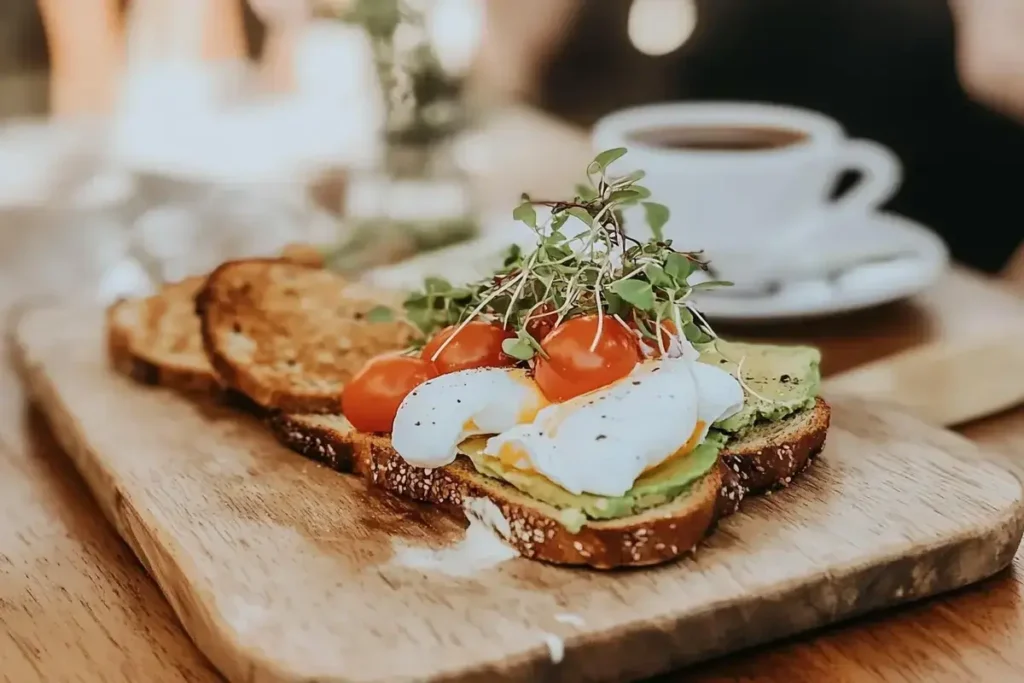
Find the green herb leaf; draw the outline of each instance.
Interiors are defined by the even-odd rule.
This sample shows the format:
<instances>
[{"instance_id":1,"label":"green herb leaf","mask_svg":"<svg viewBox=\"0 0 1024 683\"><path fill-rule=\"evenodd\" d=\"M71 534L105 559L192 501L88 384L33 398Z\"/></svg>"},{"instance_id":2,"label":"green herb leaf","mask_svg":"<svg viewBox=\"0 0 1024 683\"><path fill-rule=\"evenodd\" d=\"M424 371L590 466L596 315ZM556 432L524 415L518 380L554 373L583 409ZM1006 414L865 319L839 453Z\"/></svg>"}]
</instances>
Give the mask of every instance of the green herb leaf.
<instances>
[{"instance_id":1,"label":"green herb leaf","mask_svg":"<svg viewBox=\"0 0 1024 683\"><path fill-rule=\"evenodd\" d=\"M693 321L693 316L691 311L687 307L683 306L679 306L679 318L680 322L684 327ZM674 321L674 316L672 318Z\"/></svg>"},{"instance_id":2,"label":"green herb leaf","mask_svg":"<svg viewBox=\"0 0 1024 683\"><path fill-rule=\"evenodd\" d=\"M643 186L637 185L632 185L629 189L635 192L639 193L639 199L646 199L651 197L651 191L647 188Z\"/></svg>"},{"instance_id":3,"label":"green herb leaf","mask_svg":"<svg viewBox=\"0 0 1024 683\"><path fill-rule=\"evenodd\" d=\"M683 326L683 334L687 340L694 344L705 343L709 342L713 339L708 335L695 324L691 322Z\"/></svg>"},{"instance_id":4,"label":"green herb leaf","mask_svg":"<svg viewBox=\"0 0 1024 683\"><path fill-rule=\"evenodd\" d=\"M604 294L605 309L608 315L617 315L621 313L625 307L622 297L616 293L610 291Z\"/></svg>"},{"instance_id":5,"label":"green herb leaf","mask_svg":"<svg viewBox=\"0 0 1024 683\"><path fill-rule=\"evenodd\" d=\"M536 212L532 204L525 202L517 206L512 215L514 220L520 221L532 228L537 228L537 222Z\"/></svg>"},{"instance_id":6,"label":"green herb leaf","mask_svg":"<svg viewBox=\"0 0 1024 683\"><path fill-rule=\"evenodd\" d=\"M507 267L517 263L521 260L522 250L518 244L512 244L509 248L507 253L503 261L503 266Z\"/></svg>"},{"instance_id":7,"label":"green herb leaf","mask_svg":"<svg viewBox=\"0 0 1024 683\"><path fill-rule=\"evenodd\" d=\"M627 149L622 147L606 150L597 155L591 165L596 167L603 171L605 169L612 163L623 156L627 153Z\"/></svg>"},{"instance_id":8,"label":"green herb leaf","mask_svg":"<svg viewBox=\"0 0 1024 683\"><path fill-rule=\"evenodd\" d=\"M452 300L462 300L470 298L473 296L473 290L466 287L461 287L457 288L453 288L446 293L446 297Z\"/></svg>"},{"instance_id":9,"label":"green herb leaf","mask_svg":"<svg viewBox=\"0 0 1024 683\"><path fill-rule=\"evenodd\" d=\"M553 216L549 225L550 229L552 233L557 233L568 219L569 214L563 212L559 212Z\"/></svg>"},{"instance_id":10,"label":"green herb leaf","mask_svg":"<svg viewBox=\"0 0 1024 683\"><path fill-rule=\"evenodd\" d=\"M687 279L692 271L693 264L689 259L678 253L672 252L667 255L665 262L665 272L678 283L685 283Z\"/></svg>"},{"instance_id":11,"label":"green herb leaf","mask_svg":"<svg viewBox=\"0 0 1024 683\"><path fill-rule=\"evenodd\" d=\"M544 248L546 255L547 253L548 258L554 261L560 260L569 256L573 252L567 247L562 245L549 243Z\"/></svg>"},{"instance_id":12,"label":"green herb leaf","mask_svg":"<svg viewBox=\"0 0 1024 683\"><path fill-rule=\"evenodd\" d=\"M626 202L639 200L641 196L640 193L630 189L615 190L610 194L608 200L612 202Z\"/></svg>"},{"instance_id":13,"label":"green herb leaf","mask_svg":"<svg viewBox=\"0 0 1024 683\"><path fill-rule=\"evenodd\" d=\"M615 180L615 185L617 186L630 185L642 179L646 176L645 172L641 170L635 170L622 177Z\"/></svg>"},{"instance_id":14,"label":"green herb leaf","mask_svg":"<svg viewBox=\"0 0 1024 683\"><path fill-rule=\"evenodd\" d=\"M505 339L502 343L502 349L504 353L513 358L523 361L529 361L535 354L535 349L527 342L518 338Z\"/></svg>"},{"instance_id":15,"label":"green herb leaf","mask_svg":"<svg viewBox=\"0 0 1024 683\"><path fill-rule=\"evenodd\" d=\"M613 291L617 294L625 301L637 309L644 311L649 311L653 309L655 300L653 291L650 283L634 279L628 279L616 283L613 287Z\"/></svg>"},{"instance_id":16,"label":"green herb leaf","mask_svg":"<svg viewBox=\"0 0 1024 683\"><path fill-rule=\"evenodd\" d=\"M596 189L589 185L581 184L576 184L575 189L576 195L581 199L585 201L591 201L597 198L598 195Z\"/></svg>"},{"instance_id":17,"label":"green herb leaf","mask_svg":"<svg viewBox=\"0 0 1024 683\"><path fill-rule=\"evenodd\" d=\"M425 279L425 286L427 294L443 294L449 292L452 288L450 282L443 278L431 276Z\"/></svg>"},{"instance_id":18,"label":"green herb leaf","mask_svg":"<svg viewBox=\"0 0 1024 683\"><path fill-rule=\"evenodd\" d=\"M365 318L368 322L377 323L390 322L394 320L394 312L391 308L381 305L377 305L366 313Z\"/></svg>"},{"instance_id":19,"label":"green herb leaf","mask_svg":"<svg viewBox=\"0 0 1024 683\"><path fill-rule=\"evenodd\" d=\"M659 241L663 239L663 227L668 221L670 214L669 209L664 205L652 202L645 202L641 204L644 208L646 221L650 227L655 239Z\"/></svg>"},{"instance_id":20,"label":"green herb leaf","mask_svg":"<svg viewBox=\"0 0 1024 683\"><path fill-rule=\"evenodd\" d=\"M654 286L665 287L670 287L674 284L672 278L670 278L664 269L654 264L650 264L645 267L645 273L649 282Z\"/></svg>"},{"instance_id":21,"label":"green herb leaf","mask_svg":"<svg viewBox=\"0 0 1024 683\"><path fill-rule=\"evenodd\" d=\"M697 283L691 286L691 291L703 291L725 286L733 286L733 282L721 280L714 280Z\"/></svg>"},{"instance_id":22,"label":"green herb leaf","mask_svg":"<svg viewBox=\"0 0 1024 683\"><path fill-rule=\"evenodd\" d=\"M662 320L671 319L673 304L669 301L660 301L655 304L654 311L656 317Z\"/></svg>"},{"instance_id":23,"label":"green herb leaf","mask_svg":"<svg viewBox=\"0 0 1024 683\"><path fill-rule=\"evenodd\" d=\"M407 315L409 319L419 330L425 334L431 333L437 326L434 315L434 311L424 308L415 308L408 311Z\"/></svg>"},{"instance_id":24,"label":"green herb leaf","mask_svg":"<svg viewBox=\"0 0 1024 683\"><path fill-rule=\"evenodd\" d=\"M569 207L565 212L574 217L575 217L589 226L593 223L593 218L587 210L581 207Z\"/></svg>"}]
</instances>

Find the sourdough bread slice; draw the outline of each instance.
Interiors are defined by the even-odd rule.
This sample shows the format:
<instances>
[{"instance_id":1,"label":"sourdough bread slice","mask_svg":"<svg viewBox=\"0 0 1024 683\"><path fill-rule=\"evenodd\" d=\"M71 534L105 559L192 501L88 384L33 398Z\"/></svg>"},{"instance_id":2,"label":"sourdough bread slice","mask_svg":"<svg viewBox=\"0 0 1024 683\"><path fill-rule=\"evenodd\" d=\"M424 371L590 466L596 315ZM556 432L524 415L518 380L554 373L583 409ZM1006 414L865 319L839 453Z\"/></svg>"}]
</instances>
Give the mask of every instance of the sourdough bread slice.
<instances>
[{"instance_id":1,"label":"sourdough bread slice","mask_svg":"<svg viewBox=\"0 0 1024 683\"><path fill-rule=\"evenodd\" d=\"M206 393L215 395L248 410L254 408L242 396L225 393L204 351L194 300L206 281L206 276L194 276L178 282L164 285L158 293L141 299L121 299L109 307L106 313L107 343L110 360L115 369L142 383L158 385L189 393ZM314 247L303 244L292 244L285 247L280 254L280 259L315 267L323 266L322 254Z\"/></svg>"},{"instance_id":2,"label":"sourdough bread slice","mask_svg":"<svg viewBox=\"0 0 1024 683\"><path fill-rule=\"evenodd\" d=\"M225 263L211 274L195 299L204 350L221 382L266 408L289 413L339 413L342 386L374 356L408 346L415 330L395 313L393 320L377 321L371 312L383 305L397 310L397 301L350 283L332 272L281 260L253 259Z\"/></svg>"},{"instance_id":3,"label":"sourdough bread slice","mask_svg":"<svg viewBox=\"0 0 1024 683\"><path fill-rule=\"evenodd\" d=\"M830 407L820 397L813 407L778 422L760 425L741 439L730 441L720 455L718 467L700 481L700 486L673 502L625 519L589 523L577 534L570 533L558 520L558 509L529 497L504 482L479 473L465 457L446 467L430 470L409 466L394 450L387 435L358 433L344 417L333 415L275 415L269 422L278 439L293 450L341 471L368 475L372 482L397 495L456 508L464 498L486 496L500 507L520 539L511 541L524 556L557 563L586 564L597 567L634 566L664 562L688 550L700 537L687 545L685 541L702 520L703 508L688 508L684 499L703 490L703 486L714 480L717 487L711 512L712 521L736 512L746 495L789 484L822 448L830 420ZM638 538L656 538L660 539L638 545ZM521 537L529 531L529 540Z\"/></svg>"},{"instance_id":4,"label":"sourdough bread slice","mask_svg":"<svg viewBox=\"0 0 1024 683\"><path fill-rule=\"evenodd\" d=\"M740 439L731 439L719 455L722 484L718 516L725 516L737 510L747 493L759 493L771 488L785 486L806 467L823 446L830 421L830 407L819 397L813 408L796 413L778 422L759 425ZM299 453L343 472L367 472L369 452L391 446L387 435L361 433L355 430L345 417L338 415L307 414L275 414L267 422L280 442Z\"/></svg>"},{"instance_id":5,"label":"sourdough bread slice","mask_svg":"<svg viewBox=\"0 0 1024 683\"><path fill-rule=\"evenodd\" d=\"M585 565L601 569L644 566L667 562L693 550L713 525L721 481L721 470L713 468L673 501L627 518L589 522L573 534L559 519L559 509L530 497L505 482L479 473L467 458L461 457L447 467L424 469L411 466L394 451L385 438L384 443L372 440L365 444L369 451L369 477L371 482L394 494L460 511L467 498L487 498L498 507L509 524L512 533L506 540L524 557L558 564Z\"/></svg>"},{"instance_id":6,"label":"sourdough bread slice","mask_svg":"<svg viewBox=\"0 0 1024 683\"><path fill-rule=\"evenodd\" d=\"M198 317L194 313L194 295L202 288L205 277L193 277L166 286L157 294L141 299L119 301L108 308L106 317L108 350L112 365L119 371L142 383L159 385L189 393L219 393L219 383L202 347Z\"/></svg>"}]
</instances>

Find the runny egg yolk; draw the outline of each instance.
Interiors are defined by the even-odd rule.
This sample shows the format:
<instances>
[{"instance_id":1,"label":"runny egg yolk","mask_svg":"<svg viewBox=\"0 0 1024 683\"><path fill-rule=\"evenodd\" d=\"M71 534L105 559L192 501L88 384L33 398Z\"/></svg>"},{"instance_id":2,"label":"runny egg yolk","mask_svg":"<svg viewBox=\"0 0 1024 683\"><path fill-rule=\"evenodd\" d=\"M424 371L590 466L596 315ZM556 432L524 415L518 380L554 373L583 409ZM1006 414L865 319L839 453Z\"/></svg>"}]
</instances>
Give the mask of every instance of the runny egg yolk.
<instances>
[{"instance_id":1,"label":"runny egg yolk","mask_svg":"<svg viewBox=\"0 0 1024 683\"><path fill-rule=\"evenodd\" d=\"M535 473L536 471L531 465L527 452L512 442L503 442L496 457L501 462L503 466L517 469L521 471ZM658 464L647 467L644 471L645 475L656 471L660 468L667 466L679 458L689 454L698 446L706 424L702 421L697 421L694 429L686 443L667 458Z\"/></svg>"},{"instance_id":2,"label":"runny egg yolk","mask_svg":"<svg viewBox=\"0 0 1024 683\"><path fill-rule=\"evenodd\" d=\"M510 378L529 389L532 397L520 407L516 415L516 424L529 424L534 422L539 412L550 404L550 403L533 380L527 377L514 374L510 374ZM470 418L463 423L463 431L468 434L479 433L483 431L474 418Z\"/></svg>"},{"instance_id":3,"label":"runny egg yolk","mask_svg":"<svg viewBox=\"0 0 1024 683\"><path fill-rule=\"evenodd\" d=\"M550 404L533 379L523 376L513 375L513 379L518 383L526 385L531 391L533 401L522 406L517 416L518 424L526 424L534 422L539 412Z\"/></svg>"},{"instance_id":4,"label":"runny egg yolk","mask_svg":"<svg viewBox=\"0 0 1024 683\"><path fill-rule=\"evenodd\" d=\"M528 472L534 472L529 459L525 450L519 447L512 442L504 442L501 446L497 455L498 460L505 466Z\"/></svg>"},{"instance_id":5,"label":"runny egg yolk","mask_svg":"<svg viewBox=\"0 0 1024 683\"><path fill-rule=\"evenodd\" d=\"M648 467L644 470L644 474L655 472L660 468L666 466L679 458L689 454L698 446L706 424L702 421L698 420L687 442L671 455L660 463Z\"/></svg>"}]
</instances>

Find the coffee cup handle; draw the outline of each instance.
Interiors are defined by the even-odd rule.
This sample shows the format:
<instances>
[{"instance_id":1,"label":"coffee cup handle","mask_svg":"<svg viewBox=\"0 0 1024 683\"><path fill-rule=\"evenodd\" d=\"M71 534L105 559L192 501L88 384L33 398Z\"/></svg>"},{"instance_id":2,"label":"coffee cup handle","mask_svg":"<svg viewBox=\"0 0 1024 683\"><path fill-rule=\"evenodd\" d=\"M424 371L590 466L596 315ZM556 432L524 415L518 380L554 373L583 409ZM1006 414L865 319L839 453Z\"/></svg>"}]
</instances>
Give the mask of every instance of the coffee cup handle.
<instances>
[{"instance_id":1,"label":"coffee cup handle","mask_svg":"<svg viewBox=\"0 0 1024 683\"><path fill-rule=\"evenodd\" d=\"M749 281L769 280L781 270L792 271L794 264L791 257L788 261L781 256L798 250L802 242L820 235L823 228L844 224L847 217L854 219L874 211L894 195L902 180L902 166L897 156L885 146L868 140L850 138L840 149L835 161L836 176L845 171L855 171L861 174L859 181L835 201L827 201L813 208L787 232L776 240L767 253L762 253L757 267L745 274Z\"/></svg>"},{"instance_id":2,"label":"coffee cup handle","mask_svg":"<svg viewBox=\"0 0 1024 683\"><path fill-rule=\"evenodd\" d=\"M861 174L859 181L843 195L828 205L829 212L839 212L844 215L857 215L871 212L889 200L896 192L902 182L902 166L897 156L888 148L872 141L860 139L851 139L840 150L837 161L837 171L855 171Z\"/></svg>"}]
</instances>

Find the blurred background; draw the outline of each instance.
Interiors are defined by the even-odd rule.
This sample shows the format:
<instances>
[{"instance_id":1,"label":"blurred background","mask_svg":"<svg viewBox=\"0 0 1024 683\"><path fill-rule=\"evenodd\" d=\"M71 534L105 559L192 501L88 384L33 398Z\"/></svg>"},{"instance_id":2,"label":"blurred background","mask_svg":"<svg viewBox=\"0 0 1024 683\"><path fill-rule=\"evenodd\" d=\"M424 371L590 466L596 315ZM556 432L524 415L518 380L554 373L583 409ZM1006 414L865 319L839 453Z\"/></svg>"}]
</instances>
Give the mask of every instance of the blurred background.
<instances>
[{"instance_id":1,"label":"blurred background","mask_svg":"<svg viewBox=\"0 0 1024 683\"><path fill-rule=\"evenodd\" d=\"M207 269L228 257L271 252L292 241L321 246L334 268L352 273L507 230L509 211L521 192L569 192L592 152L587 129L603 116L625 107L663 101L749 100L806 107L836 118L851 136L874 140L893 150L903 166L902 186L886 207L940 238L956 261L993 274L1014 272L1024 234L1017 196L1024 165L1024 9L1010 0L612 0L2 0L0 21L0 288L108 301Z\"/></svg>"}]
</instances>

